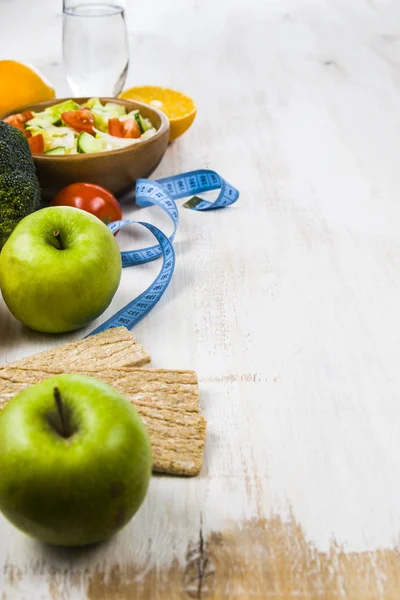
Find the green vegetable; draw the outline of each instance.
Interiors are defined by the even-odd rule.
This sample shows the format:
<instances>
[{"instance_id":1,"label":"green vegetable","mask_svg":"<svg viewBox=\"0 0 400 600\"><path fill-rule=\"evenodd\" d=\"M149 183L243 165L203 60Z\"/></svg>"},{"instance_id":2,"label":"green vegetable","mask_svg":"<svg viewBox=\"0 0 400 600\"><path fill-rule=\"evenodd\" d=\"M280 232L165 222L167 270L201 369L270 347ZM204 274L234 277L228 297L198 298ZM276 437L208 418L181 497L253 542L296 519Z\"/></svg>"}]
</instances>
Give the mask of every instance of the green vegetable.
<instances>
[{"instance_id":1,"label":"green vegetable","mask_svg":"<svg viewBox=\"0 0 400 600\"><path fill-rule=\"evenodd\" d=\"M153 129L153 126L149 118L143 118L144 126L144 128L145 132L150 130Z\"/></svg>"},{"instance_id":2,"label":"green vegetable","mask_svg":"<svg viewBox=\"0 0 400 600\"><path fill-rule=\"evenodd\" d=\"M62 113L70 111L79 110L80 106L74 101L70 99L46 108L43 112L39 113L32 119L26 122L25 127L30 130L33 128L46 128L52 125L61 125L61 117Z\"/></svg>"},{"instance_id":3,"label":"green vegetable","mask_svg":"<svg viewBox=\"0 0 400 600\"><path fill-rule=\"evenodd\" d=\"M42 130L47 128L58 123L58 121L61 125L61 120L55 120L51 116L47 115L44 112L37 115L30 120L25 123L25 128L31 131L38 129L42 132Z\"/></svg>"},{"instance_id":4,"label":"green vegetable","mask_svg":"<svg viewBox=\"0 0 400 600\"><path fill-rule=\"evenodd\" d=\"M143 140L149 139L151 137L156 133L156 129L152 127L151 128L146 130L144 134L143 133L140 139Z\"/></svg>"},{"instance_id":5,"label":"green vegetable","mask_svg":"<svg viewBox=\"0 0 400 600\"><path fill-rule=\"evenodd\" d=\"M116 103L108 102L105 105L106 112L107 112L112 116L109 118L114 117L120 117L125 115L126 113L125 106Z\"/></svg>"},{"instance_id":6,"label":"green vegetable","mask_svg":"<svg viewBox=\"0 0 400 600\"><path fill-rule=\"evenodd\" d=\"M149 120L144 118L140 115L139 111L138 111L133 115L136 121L139 126L141 133L142 134L146 132L148 130L152 128L152 126Z\"/></svg>"},{"instance_id":7,"label":"green vegetable","mask_svg":"<svg viewBox=\"0 0 400 600\"><path fill-rule=\"evenodd\" d=\"M91 108L95 123L95 127L100 130L105 132L108 131L108 122L109 118L111 118L107 112L95 111L97 110L92 109Z\"/></svg>"},{"instance_id":8,"label":"green vegetable","mask_svg":"<svg viewBox=\"0 0 400 600\"><path fill-rule=\"evenodd\" d=\"M133 110L128 113L123 117L121 117L121 120L133 118L135 118L135 115L139 113L139 111L140 110L137 109Z\"/></svg>"},{"instance_id":9,"label":"green vegetable","mask_svg":"<svg viewBox=\"0 0 400 600\"><path fill-rule=\"evenodd\" d=\"M65 146L58 146L56 147L51 149L43 153L46 155L64 155L66 154L66 150Z\"/></svg>"},{"instance_id":10,"label":"green vegetable","mask_svg":"<svg viewBox=\"0 0 400 600\"><path fill-rule=\"evenodd\" d=\"M44 113L50 116L56 120L62 119L61 118L62 113L70 111L79 110L80 107L74 100L70 99L60 103L56 104L49 107L44 110Z\"/></svg>"},{"instance_id":11,"label":"green vegetable","mask_svg":"<svg viewBox=\"0 0 400 600\"><path fill-rule=\"evenodd\" d=\"M103 108L104 108L99 99L100 98L91 98L83 105L86 107L90 109L94 109L103 110Z\"/></svg>"},{"instance_id":12,"label":"green vegetable","mask_svg":"<svg viewBox=\"0 0 400 600\"><path fill-rule=\"evenodd\" d=\"M129 146L133 144L140 143L141 138L134 139L130 138L122 138L110 135L99 130L95 129L96 136L96 140L102 140L105 145L105 149L103 146L103 150L107 150L123 148Z\"/></svg>"},{"instance_id":13,"label":"green vegetable","mask_svg":"<svg viewBox=\"0 0 400 600\"><path fill-rule=\"evenodd\" d=\"M138 113L136 114L135 115L135 119L139 127L141 134L143 134L145 130L144 126L144 122L143 119L139 113Z\"/></svg>"},{"instance_id":14,"label":"green vegetable","mask_svg":"<svg viewBox=\"0 0 400 600\"><path fill-rule=\"evenodd\" d=\"M94 98L87 101L86 105L91 111L93 115L95 122L95 127L100 130L104 132L108 132L108 123L109 119L114 118L121 118L126 116L125 107L116 103L108 102L104 105L102 105L98 98Z\"/></svg>"},{"instance_id":15,"label":"green vegetable","mask_svg":"<svg viewBox=\"0 0 400 600\"><path fill-rule=\"evenodd\" d=\"M43 135L46 149L50 150L61 146L65 148L66 152L69 153L76 150L76 142L75 135L78 136L69 127L58 127L51 125L45 129L35 128L31 128L32 135L36 135L40 133Z\"/></svg>"},{"instance_id":16,"label":"green vegetable","mask_svg":"<svg viewBox=\"0 0 400 600\"><path fill-rule=\"evenodd\" d=\"M77 147L78 153L91 153L100 152L104 150L104 144L103 140L94 138L93 136L86 132L82 132L79 136L77 142Z\"/></svg>"},{"instance_id":17,"label":"green vegetable","mask_svg":"<svg viewBox=\"0 0 400 600\"><path fill-rule=\"evenodd\" d=\"M40 188L31 152L27 140L20 130L0 120L0 249L1 249L18 222L26 216L40 208Z\"/></svg>"}]
</instances>

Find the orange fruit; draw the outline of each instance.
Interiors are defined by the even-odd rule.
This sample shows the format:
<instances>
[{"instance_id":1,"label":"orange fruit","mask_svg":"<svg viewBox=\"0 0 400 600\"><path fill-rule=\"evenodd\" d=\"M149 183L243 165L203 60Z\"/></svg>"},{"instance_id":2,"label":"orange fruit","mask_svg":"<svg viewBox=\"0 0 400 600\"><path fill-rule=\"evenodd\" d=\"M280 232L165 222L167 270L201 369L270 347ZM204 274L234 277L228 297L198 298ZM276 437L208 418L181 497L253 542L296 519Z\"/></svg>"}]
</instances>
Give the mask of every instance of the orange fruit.
<instances>
[{"instance_id":1,"label":"orange fruit","mask_svg":"<svg viewBox=\"0 0 400 600\"><path fill-rule=\"evenodd\" d=\"M55 97L55 91L48 83L41 74L32 67L28 65L11 60L0 60L0 116L7 112L35 103L49 100Z\"/></svg>"},{"instance_id":2,"label":"orange fruit","mask_svg":"<svg viewBox=\"0 0 400 600\"><path fill-rule=\"evenodd\" d=\"M139 87L132 87L120 93L119 97L129 100L135 100L158 108L165 113L169 120L170 124L170 140L174 140L186 132L193 122L196 114L196 105L192 99L178 91L167 88L155 86L143 86Z\"/></svg>"}]
</instances>

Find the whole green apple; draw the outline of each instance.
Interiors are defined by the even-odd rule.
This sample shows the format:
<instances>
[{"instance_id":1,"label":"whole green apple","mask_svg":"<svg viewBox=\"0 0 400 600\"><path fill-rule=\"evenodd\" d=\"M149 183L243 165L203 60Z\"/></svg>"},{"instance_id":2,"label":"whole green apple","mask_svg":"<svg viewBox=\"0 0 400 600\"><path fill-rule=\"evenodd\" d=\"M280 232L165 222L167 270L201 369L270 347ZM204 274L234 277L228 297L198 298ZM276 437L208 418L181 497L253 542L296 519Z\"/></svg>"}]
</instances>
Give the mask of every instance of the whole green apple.
<instances>
[{"instance_id":1,"label":"whole green apple","mask_svg":"<svg viewBox=\"0 0 400 600\"><path fill-rule=\"evenodd\" d=\"M0 509L9 521L29 535L49 544L68 546L84 545L105 540L114 534L132 518L145 498L152 470L152 452L146 429L134 407L118 391L93 378L79 375L60 375L27 388L12 399L0 414Z\"/></svg>"},{"instance_id":2,"label":"whole green apple","mask_svg":"<svg viewBox=\"0 0 400 600\"><path fill-rule=\"evenodd\" d=\"M122 267L119 247L112 233L98 218L82 210L65 206L44 208L26 217L16 226L0 253L0 288L5 302L11 312L20 322L37 331L56 333L71 331L80 328L103 313L110 303L119 285Z\"/></svg>"}]
</instances>

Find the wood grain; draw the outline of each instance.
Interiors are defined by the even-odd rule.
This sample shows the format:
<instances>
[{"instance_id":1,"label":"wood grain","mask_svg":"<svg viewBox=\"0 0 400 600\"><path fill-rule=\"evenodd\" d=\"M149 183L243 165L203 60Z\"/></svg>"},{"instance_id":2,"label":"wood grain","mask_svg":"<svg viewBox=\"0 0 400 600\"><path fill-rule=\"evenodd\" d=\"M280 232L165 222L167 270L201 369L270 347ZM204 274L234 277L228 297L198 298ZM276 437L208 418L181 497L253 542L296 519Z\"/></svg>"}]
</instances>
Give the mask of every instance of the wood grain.
<instances>
[{"instance_id":1,"label":"wood grain","mask_svg":"<svg viewBox=\"0 0 400 600\"><path fill-rule=\"evenodd\" d=\"M238 204L226 210L201 215L182 209L176 243L177 265L172 284L154 311L134 331L135 336L151 353L154 367L192 369L199 374L202 410L208 424L204 469L199 477L187 481L154 476L145 504L131 524L106 545L73 555L40 546L17 532L0 518L0 600L92 600L137 598L267 598L313 600L395 600L399 599L400 471L400 352L399 133L400 3L396 0L196 0L154 1L127 5L131 59L127 86L153 83L183 90L195 98L199 110L191 130L170 146L155 176L162 177L202 167L215 169L242 192ZM41 0L15 0L0 3L0 54L35 63L56 83L59 95L68 94L61 68L59 1ZM1 364L85 335L79 331L61 340L33 334L19 326L0 303ZM121 287L101 322L146 288L161 266L156 262L124 271ZM169 221L153 209L137 209L124 201L125 215L150 221L169 232ZM187 553L208 552L216 568L211 574L198 591L198 568ZM117 236L123 249L154 242L136 230ZM31 43L32 30L43 32ZM18 45L15 14L25 15L18 20Z\"/></svg>"},{"instance_id":2,"label":"wood grain","mask_svg":"<svg viewBox=\"0 0 400 600\"><path fill-rule=\"evenodd\" d=\"M231 598L262 600L269 597L278 600L290 600L295 597L304 600L336 600L344 597L350 600L386 598L396 600L398 596L396 590L400 584L398 565L400 558L400 549L346 553L334 539L331 543L328 552L320 552L306 537L301 527L292 515L286 522L276 515L269 519L257 520L242 523L240 527L231 523L223 533L213 533L205 540L200 529L198 542L188 546L183 566L174 560L168 568L146 570L145 565L132 562L123 566L118 563L111 563L106 566L96 563L89 573L85 569L56 567L48 573L48 592L53 600L58 600L64 597L62 590L68 590L72 597L76 590L84 590L87 600L129 600L133 598L140 600L165 597L183 600L190 598L206 598L212 600ZM19 593L23 581L42 573L42 566L33 563L24 571L6 563L4 576L14 594ZM65 551L63 558L71 557L71 553Z\"/></svg>"}]
</instances>

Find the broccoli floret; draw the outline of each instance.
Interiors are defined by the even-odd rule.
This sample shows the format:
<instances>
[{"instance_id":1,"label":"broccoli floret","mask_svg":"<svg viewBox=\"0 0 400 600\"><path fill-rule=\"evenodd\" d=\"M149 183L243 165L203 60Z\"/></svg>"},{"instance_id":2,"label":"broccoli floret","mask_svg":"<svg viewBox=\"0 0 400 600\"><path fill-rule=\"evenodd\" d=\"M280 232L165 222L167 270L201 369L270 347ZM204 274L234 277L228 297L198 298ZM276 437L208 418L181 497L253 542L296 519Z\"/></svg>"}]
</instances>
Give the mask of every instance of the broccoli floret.
<instances>
[{"instance_id":1,"label":"broccoli floret","mask_svg":"<svg viewBox=\"0 0 400 600\"><path fill-rule=\"evenodd\" d=\"M40 208L40 188L31 152L27 140L20 130L0 120L0 250L19 221L29 214Z\"/></svg>"}]
</instances>

